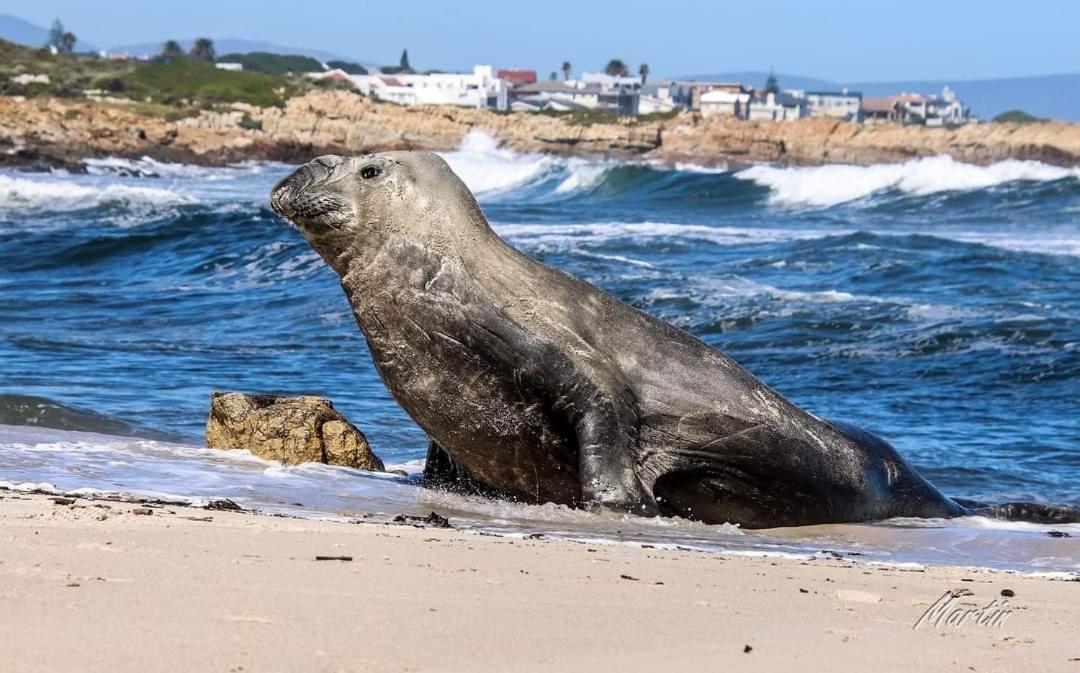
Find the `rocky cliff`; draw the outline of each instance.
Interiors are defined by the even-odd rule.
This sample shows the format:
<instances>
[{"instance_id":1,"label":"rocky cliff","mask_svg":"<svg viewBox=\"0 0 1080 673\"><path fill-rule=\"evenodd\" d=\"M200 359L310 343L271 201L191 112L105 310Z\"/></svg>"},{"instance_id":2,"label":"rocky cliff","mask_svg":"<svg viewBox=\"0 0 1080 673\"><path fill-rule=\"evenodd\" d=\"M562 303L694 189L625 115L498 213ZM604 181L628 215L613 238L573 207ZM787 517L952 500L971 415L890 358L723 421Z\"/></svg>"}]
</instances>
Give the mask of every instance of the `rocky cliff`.
<instances>
[{"instance_id":1,"label":"rocky cliff","mask_svg":"<svg viewBox=\"0 0 1080 673\"><path fill-rule=\"evenodd\" d=\"M225 111L204 111L174 121L134 104L0 97L0 164L76 165L87 156L148 156L161 160L219 164L248 159L302 161L322 153L355 153L394 149L447 150L457 146L469 130L484 130L515 150L703 164L772 162L795 165L834 163L874 164L945 154L961 161L983 165L1008 158L1037 160L1066 167L1080 164L1080 125L1061 122L974 125L953 129L890 125L864 126L821 118L782 123L709 118L688 111L666 120L646 121L630 118L596 124L580 117L524 113L501 114L489 111L446 107L406 107L372 101L350 92L322 91L291 99L282 107L262 108L239 104Z\"/></svg>"}]
</instances>

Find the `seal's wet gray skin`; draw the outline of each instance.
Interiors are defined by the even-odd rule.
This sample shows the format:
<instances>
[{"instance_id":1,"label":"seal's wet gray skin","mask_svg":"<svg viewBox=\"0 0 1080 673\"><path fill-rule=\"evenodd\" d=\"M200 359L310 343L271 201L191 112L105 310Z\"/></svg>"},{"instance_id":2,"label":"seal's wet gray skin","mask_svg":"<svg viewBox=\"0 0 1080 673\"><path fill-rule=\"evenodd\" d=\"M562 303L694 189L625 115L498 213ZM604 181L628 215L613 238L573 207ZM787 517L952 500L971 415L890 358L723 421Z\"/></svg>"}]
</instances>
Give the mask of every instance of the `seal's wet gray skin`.
<instances>
[{"instance_id":1,"label":"seal's wet gray skin","mask_svg":"<svg viewBox=\"0 0 1080 673\"><path fill-rule=\"evenodd\" d=\"M396 400L432 439L426 475L433 483L452 483L530 502L550 502L763 527L881 519L896 516L956 516L969 511L944 496L912 469L885 440L854 427L822 420L796 406L720 352L678 328L635 309L582 280L549 267L512 248L492 231L470 191L441 158L430 153L392 152L351 158L325 155L307 164L273 188L272 208L298 225L314 249L337 272L380 374Z\"/></svg>"}]
</instances>

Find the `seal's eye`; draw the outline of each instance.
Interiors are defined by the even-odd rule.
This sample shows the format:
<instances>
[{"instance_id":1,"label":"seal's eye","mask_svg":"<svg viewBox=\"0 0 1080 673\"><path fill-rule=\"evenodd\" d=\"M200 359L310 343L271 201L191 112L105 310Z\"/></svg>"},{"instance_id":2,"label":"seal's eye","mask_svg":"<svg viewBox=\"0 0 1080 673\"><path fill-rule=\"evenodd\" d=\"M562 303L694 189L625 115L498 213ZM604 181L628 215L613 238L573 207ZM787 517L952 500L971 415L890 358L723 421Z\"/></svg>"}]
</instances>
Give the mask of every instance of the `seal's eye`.
<instances>
[{"instance_id":1,"label":"seal's eye","mask_svg":"<svg viewBox=\"0 0 1080 673\"><path fill-rule=\"evenodd\" d=\"M378 167L374 166L366 166L361 169L360 174L363 179L371 179L375 177L381 173L381 171Z\"/></svg>"}]
</instances>

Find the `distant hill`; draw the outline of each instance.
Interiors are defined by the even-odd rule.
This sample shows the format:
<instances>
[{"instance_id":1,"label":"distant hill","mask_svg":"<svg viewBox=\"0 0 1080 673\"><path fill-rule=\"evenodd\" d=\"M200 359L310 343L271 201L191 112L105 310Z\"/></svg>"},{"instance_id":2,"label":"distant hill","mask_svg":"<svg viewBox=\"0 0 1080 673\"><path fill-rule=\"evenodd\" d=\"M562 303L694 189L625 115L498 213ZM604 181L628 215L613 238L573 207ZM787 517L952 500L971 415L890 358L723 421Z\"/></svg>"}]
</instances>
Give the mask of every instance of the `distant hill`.
<instances>
[{"instance_id":1,"label":"distant hill","mask_svg":"<svg viewBox=\"0 0 1080 673\"><path fill-rule=\"evenodd\" d=\"M865 97L880 97L907 91L928 94L940 93L945 86L949 86L981 119L988 120L1004 112L1019 109L1037 117L1080 122L1080 74L1069 74L976 80L912 80L908 81L843 83L780 73L775 73L781 88L838 90L845 87L853 91L861 91ZM734 81L763 87L768 71L745 71L696 75L684 79L697 80Z\"/></svg>"},{"instance_id":2,"label":"distant hill","mask_svg":"<svg viewBox=\"0 0 1080 673\"><path fill-rule=\"evenodd\" d=\"M355 61L356 59L338 54L321 50L290 46L285 46L263 41L234 38L213 38L216 54L230 54L260 52L285 55L297 55L310 57L325 62L332 60ZM154 42L147 42L114 46L109 48L110 52L125 52L134 56L143 55L157 55L166 39ZM185 50L190 49L195 38L177 39ZM360 60L363 66L368 64Z\"/></svg>"},{"instance_id":3,"label":"distant hill","mask_svg":"<svg viewBox=\"0 0 1080 673\"><path fill-rule=\"evenodd\" d=\"M0 38L12 42L26 46L37 47L43 46L48 38L49 29L32 23L21 18L6 14L0 14ZM76 44L76 52L98 52L98 47L82 39L76 27L66 26L79 38Z\"/></svg>"}]
</instances>

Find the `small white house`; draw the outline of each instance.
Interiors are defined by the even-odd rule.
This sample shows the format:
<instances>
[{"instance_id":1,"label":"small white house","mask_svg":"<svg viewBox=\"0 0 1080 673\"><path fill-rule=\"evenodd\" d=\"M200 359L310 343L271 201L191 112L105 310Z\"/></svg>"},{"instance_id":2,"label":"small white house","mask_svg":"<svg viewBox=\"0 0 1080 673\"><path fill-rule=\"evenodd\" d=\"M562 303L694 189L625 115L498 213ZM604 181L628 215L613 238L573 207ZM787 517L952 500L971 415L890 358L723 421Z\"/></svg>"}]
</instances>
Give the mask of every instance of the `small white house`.
<instances>
[{"instance_id":1,"label":"small white house","mask_svg":"<svg viewBox=\"0 0 1080 673\"><path fill-rule=\"evenodd\" d=\"M862 94L858 92L851 92L845 88L838 92L820 91L807 91L803 95L806 101L808 116L813 117L839 118L847 121L862 122Z\"/></svg>"},{"instance_id":2,"label":"small white house","mask_svg":"<svg viewBox=\"0 0 1080 673\"><path fill-rule=\"evenodd\" d=\"M752 121L793 121L806 116L806 100L784 93L776 94L771 91L762 96L752 98L749 104L748 119Z\"/></svg>"},{"instance_id":3,"label":"small white house","mask_svg":"<svg viewBox=\"0 0 1080 673\"><path fill-rule=\"evenodd\" d=\"M723 89L717 89L700 94L699 102L701 114L705 117L718 116L726 116L744 120L747 116L751 96L749 92L739 92Z\"/></svg>"},{"instance_id":4,"label":"small white house","mask_svg":"<svg viewBox=\"0 0 1080 673\"><path fill-rule=\"evenodd\" d=\"M243 71L243 63L222 62L218 62L214 64L217 69L236 72Z\"/></svg>"},{"instance_id":5,"label":"small white house","mask_svg":"<svg viewBox=\"0 0 1080 673\"><path fill-rule=\"evenodd\" d=\"M372 97L405 105L449 105L476 108L508 109L508 86L506 82L495 77L492 65L476 65L471 73L452 73L377 75L353 75L349 76L357 90ZM324 73L311 73L313 77L320 78Z\"/></svg>"},{"instance_id":6,"label":"small white house","mask_svg":"<svg viewBox=\"0 0 1080 673\"><path fill-rule=\"evenodd\" d=\"M581 75L580 81L586 85L599 85L603 90L618 89L639 89L642 85L641 77L637 76L614 76L599 72L586 72Z\"/></svg>"},{"instance_id":7,"label":"small white house","mask_svg":"<svg viewBox=\"0 0 1080 673\"><path fill-rule=\"evenodd\" d=\"M947 85L940 96L933 96L928 100L925 119L928 126L950 126L966 124L972 121L970 109L962 103Z\"/></svg>"}]
</instances>

